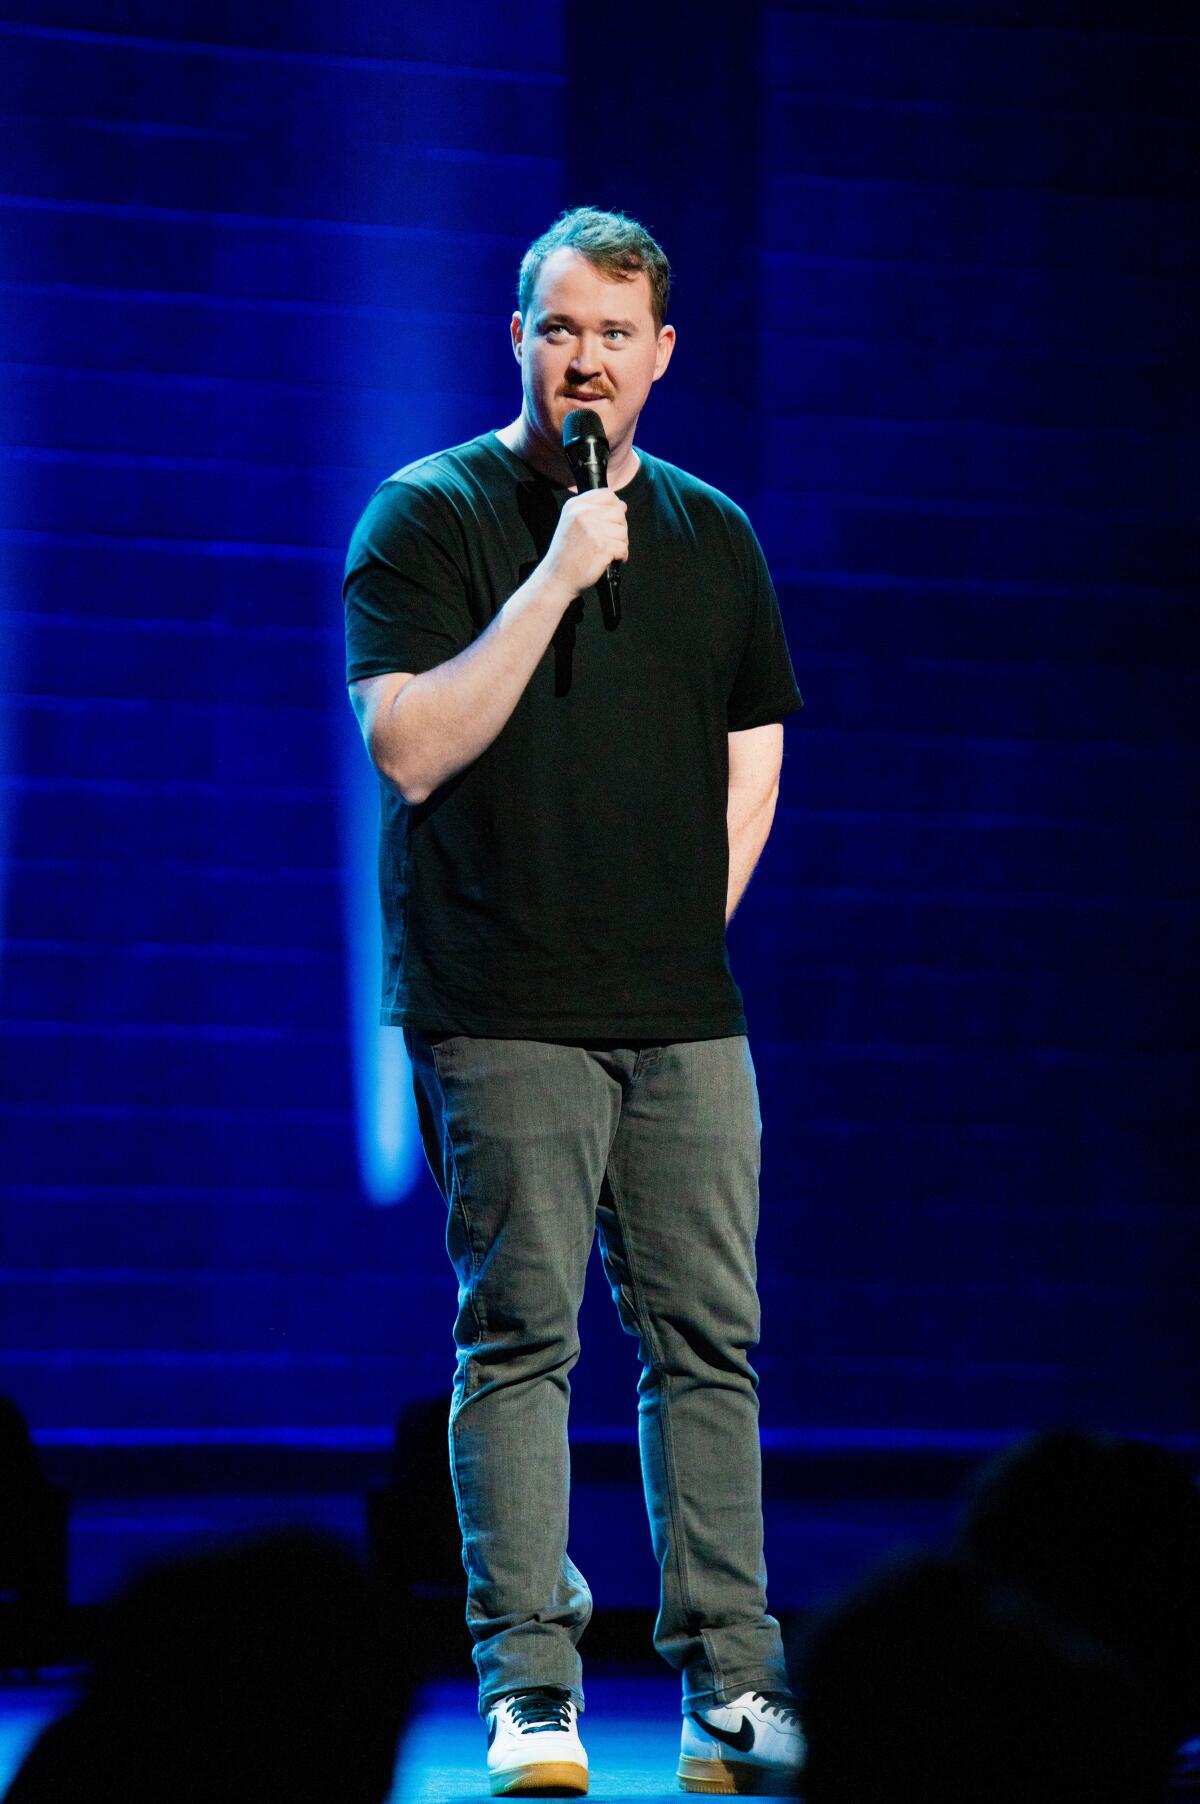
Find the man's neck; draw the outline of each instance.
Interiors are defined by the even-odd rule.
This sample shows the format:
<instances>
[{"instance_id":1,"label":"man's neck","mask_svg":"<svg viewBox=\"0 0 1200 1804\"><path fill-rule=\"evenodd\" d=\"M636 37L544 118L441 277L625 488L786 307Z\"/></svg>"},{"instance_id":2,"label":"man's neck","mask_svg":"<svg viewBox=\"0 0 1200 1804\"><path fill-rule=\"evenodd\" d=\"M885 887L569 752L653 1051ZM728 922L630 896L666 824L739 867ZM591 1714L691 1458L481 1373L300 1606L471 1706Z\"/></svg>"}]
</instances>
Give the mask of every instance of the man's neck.
<instances>
[{"instance_id":1,"label":"man's neck","mask_svg":"<svg viewBox=\"0 0 1200 1804\"><path fill-rule=\"evenodd\" d=\"M576 487L571 468L560 445L552 445L535 433L523 412L513 422L495 432L507 449L545 475L574 491ZM608 487L619 490L632 481L641 464L631 439L619 454L611 452L608 467Z\"/></svg>"}]
</instances>

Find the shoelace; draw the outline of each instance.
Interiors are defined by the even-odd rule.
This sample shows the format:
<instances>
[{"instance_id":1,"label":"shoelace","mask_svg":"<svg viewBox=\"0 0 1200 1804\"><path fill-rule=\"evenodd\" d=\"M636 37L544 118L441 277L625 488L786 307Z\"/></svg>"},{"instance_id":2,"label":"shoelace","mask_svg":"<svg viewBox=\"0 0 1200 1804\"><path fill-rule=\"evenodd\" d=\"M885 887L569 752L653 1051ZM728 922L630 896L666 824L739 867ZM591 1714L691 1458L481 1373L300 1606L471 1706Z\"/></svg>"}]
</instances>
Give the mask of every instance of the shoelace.
<instances>
[{"instance_id":1,"label":"shoelace","mask_svg":"<svg viewBox=\"0 0 1200 1804\"><path fill-rule=\"evenodd\" d=\"M512 1718L520 1725L521 1734L559 1730L568 1730L570 1726L570 1699L568 1694L545 1690L529 1690L513 1694L510 1706Z\"/></svg>"},{"instance_id":2,"label":"shoelace","mask_svg":"<svg viewBox=\"0 0 1200 1804\"><path fill-rule=\"evenodd\" d=\"M778 1713L788 1727L799 1727L799 1715L794 1701L788 1694L780 1692L760 1692L755 1694L766 1706L765 1714Z\"/></svg>"}]
</instances>

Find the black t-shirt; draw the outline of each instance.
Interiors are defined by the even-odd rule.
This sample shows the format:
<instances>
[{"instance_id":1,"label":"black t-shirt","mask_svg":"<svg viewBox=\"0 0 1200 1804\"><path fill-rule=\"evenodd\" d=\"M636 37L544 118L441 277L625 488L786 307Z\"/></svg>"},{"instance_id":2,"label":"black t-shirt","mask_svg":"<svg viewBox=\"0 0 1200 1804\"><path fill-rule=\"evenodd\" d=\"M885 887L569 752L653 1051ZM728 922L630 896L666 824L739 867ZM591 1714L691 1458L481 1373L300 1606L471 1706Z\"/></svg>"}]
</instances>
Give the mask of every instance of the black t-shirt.
<instances>
[{"instance_id":1,"label":"black t-shirt","mask_svg":"<svg viewBox=\"0 0 1200 1804\"><path fill-rule=\"evenodd\" d=\"M703 1039L745 1032L741 1001L726 955L728 733L780 720L801 705L766 564L746 516L728 498L674 466L642 452L637 474L620 492L628 507L630 557L621 574L621 623L606 631L594 589L571 605L505 727L481 756L420 804L410 805L382 783L380 881L384 929L383 1022L434 1032L522 1038ZM354 532L346 568L347 681L393 671L423 672L455 656L480 635L545 554L569 491L535 471L490 433L401 469L377 488Z\"/></svg>"}]
</instances>

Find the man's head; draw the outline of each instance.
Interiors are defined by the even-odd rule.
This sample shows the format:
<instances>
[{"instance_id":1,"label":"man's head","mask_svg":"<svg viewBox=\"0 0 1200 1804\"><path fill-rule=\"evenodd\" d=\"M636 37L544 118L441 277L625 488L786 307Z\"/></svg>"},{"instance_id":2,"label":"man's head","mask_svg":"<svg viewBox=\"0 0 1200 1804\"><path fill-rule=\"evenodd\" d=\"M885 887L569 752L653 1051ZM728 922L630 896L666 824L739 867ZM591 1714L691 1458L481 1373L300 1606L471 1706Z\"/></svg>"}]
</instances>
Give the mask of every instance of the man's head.
<instances>
[{"instance_id":1,"label":"man's head","mask_svg":"<svg viewBox=\"0 0 1200 1804\"><path fill-rule=\"evenodd\" d=\"M1021 1587L1095 1638L1132 1656L1152 1674L1156 1697L1177 1715L1176 1732L1181 1740L1200 1726L1200 1498L1187 1465L1167 1448L1144 1441L1061 1430L1035 1435L1003 1450L975 1476L960 1539L964 1553L1001 1581Z\"/></svg>"},{"instance_id":2,"label":"man's head","mask_svg":"<svg viewBox=\"0 0 1200 1804\"><path fill-rule=\"evenodd\" d=\"M580 405L595 410L604 424L614 462L624 458L650 388L667 367L676 336L664 321L670 274L666 256L650 234L628 217L582 207L566 213L527 252L520 267L517 310L511 320L512 344L521 369L526 429L551 454L559 448L565 415Z\"/></svg>"},{"instance_id":3,"label":"man's head","mask_svg":"<svg viewBox=\"0 0 1200 1804\"><path fill-rule=\"evenodd\" d=\"M1018 1588L995 1585L971 1562L936 1554L893 1557L834 1604L806 1619L791 1665L809 1744L802 1795L811 1804L890 1804L917 1799L923 1804L1078 1804L1149 1804L1163 1798L1175 1740L1167 1730L1154 1687L1140 1668Z\"/></svg>"},{"instance_id":4,"label":"man's head","mask_svg":"<svg viewBox=\"0 0 1200 1804\"><path fill-rule=\"evenodd\" d=\"M521 262L518 277L518 306L521 316L526 319L543 266L554 253L563 249L575 252L610 281L628 280L643 272L648 281L655 332L660 331L665 323L670 284L670 266L661 247L645 228L627 215L582 207L565 211L556 222L529 247Z\"/></svg>"}]
</instances>

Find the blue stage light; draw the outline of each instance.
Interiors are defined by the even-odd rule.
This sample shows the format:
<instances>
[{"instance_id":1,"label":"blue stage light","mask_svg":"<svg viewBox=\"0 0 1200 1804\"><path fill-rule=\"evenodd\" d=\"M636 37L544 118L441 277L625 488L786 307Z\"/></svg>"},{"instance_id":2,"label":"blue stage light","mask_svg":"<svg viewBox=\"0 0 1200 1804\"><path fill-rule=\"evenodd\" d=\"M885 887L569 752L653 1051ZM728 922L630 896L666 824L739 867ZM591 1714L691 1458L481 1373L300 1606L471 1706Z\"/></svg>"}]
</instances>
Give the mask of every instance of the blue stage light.
<instances>
[{"instance_id":1,"label":"blue stage light","mask_svg":"<svg viewBox=\"0 0 1200 1804\"><path fill-rule=\"evenodd\" d=\"M377 880L378 786L348 702L343 707L340 748L344 915L359 1175L364 1194L372 1204L387 1206L403 1200L416 1182L422 1159L408 1059L400 1029L378 1025L381 945Z\"/></svg>"}]
</instances>

